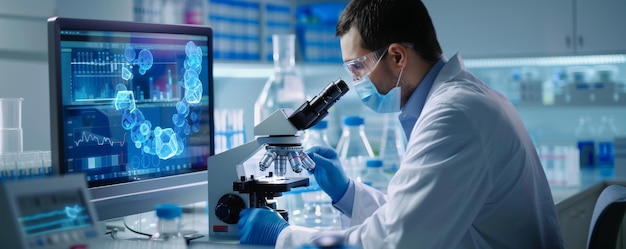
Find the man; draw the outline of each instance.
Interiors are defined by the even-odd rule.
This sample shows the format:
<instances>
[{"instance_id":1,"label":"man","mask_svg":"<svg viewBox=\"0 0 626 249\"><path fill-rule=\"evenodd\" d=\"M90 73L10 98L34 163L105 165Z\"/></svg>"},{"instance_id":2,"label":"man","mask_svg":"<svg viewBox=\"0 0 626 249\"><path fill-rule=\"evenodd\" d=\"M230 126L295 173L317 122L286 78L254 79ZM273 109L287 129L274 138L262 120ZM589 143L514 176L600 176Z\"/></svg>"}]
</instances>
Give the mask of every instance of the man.
<instances>
[{"instance_id":1,"label":"man","mask_svg":"<svg viewBox=\"0 0 626 249\"><path fill-rule=\"evenodd\" d=\"M460 54L448 59L442 55L430 17L424 5L418 0L352 0L343 12L337 25L344 64L353 77L353 88L367 106L378 112L391 112L402 111L399 118L408 138L407 150L398 170L389 183L387 196L371 188L347 178L343 172L335 151L329 148L313 148L307 152L316 163L316 168L312 172L320 186L330 197L349 223L346 229L335 232L349 244L365 248L562 248L561 232L551 193L533 144L515 109L508 100L465 69ZM240 239L242 243L275 244L277 248L288 248L307 243L323 233L312 229L290 226L273 212L266 209L246 209L241 212Z\"/></svg>"}]
</instances>

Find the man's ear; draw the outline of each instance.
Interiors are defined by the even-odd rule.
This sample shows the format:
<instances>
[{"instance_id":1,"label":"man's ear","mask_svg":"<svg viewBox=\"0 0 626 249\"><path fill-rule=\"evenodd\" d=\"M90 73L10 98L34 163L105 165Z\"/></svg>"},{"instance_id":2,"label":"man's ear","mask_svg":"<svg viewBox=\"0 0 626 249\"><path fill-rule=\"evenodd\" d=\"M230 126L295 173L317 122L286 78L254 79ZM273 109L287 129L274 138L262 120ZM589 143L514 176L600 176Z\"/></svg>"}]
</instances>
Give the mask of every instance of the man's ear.
<instances>
[{"instance_id":1,"label":"man's ear","mask_svg":"<svg viewBox=\"0 0 626 249\"><path fill-rule=\"evenodd\" d=\"M389 55L393 58L395 64L399 66L400 68L404 68L406 65L406 60L408 56L408 52L406 47L399 43L394 43L389 46L389 52L388 50Z\"/></svg>"}]
</instances>

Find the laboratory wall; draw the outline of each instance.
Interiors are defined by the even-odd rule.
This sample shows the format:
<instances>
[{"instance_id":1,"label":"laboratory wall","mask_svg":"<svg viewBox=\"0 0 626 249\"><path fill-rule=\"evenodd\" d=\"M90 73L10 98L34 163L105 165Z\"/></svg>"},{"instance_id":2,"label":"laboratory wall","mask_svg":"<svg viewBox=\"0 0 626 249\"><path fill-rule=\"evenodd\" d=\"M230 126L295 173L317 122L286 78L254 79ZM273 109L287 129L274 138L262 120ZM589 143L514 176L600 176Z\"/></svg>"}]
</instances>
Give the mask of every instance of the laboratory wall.
<instances>
[{"instance_id":1,"label":"laboratory wall","mask_svg":"<svg viewBox=\"0 0 626 249\"><path fill-rule=\"evenodd\" d=\"M603 83L598 77L599 72L593 72L587 82L576 84L571 76L565 75L561 83L554 79L553 71L580 66L569 66L565 63L546 66L541 64L527 64L523 66L493 67L476 66L479 59L466 59L468 70L476 75L492 88L511 98L512 90L508 85L515 84L510 72L531 69L541 72L532 82L517 82L524 91L523 96L518 96L514 104L536 146L546 145L553 146L576 146L578 140L583 136L599 139L607 130L606 123L609 118L613 126L608 136L626 136L626 65L623 55L618 63L598 64L598 65L613 65L616 70L611 82ZM356 114L364 116L366 130L373 147L377 147L381 141L383 116L376 113L361 104L354 91L350 91L346 96L340 99L329 115L330 126L329 133L331 143L336 142L341 132L342 117ZM301 66L304 72L308 95L312 96L318 93L329 81L338 77L349 79L344 69L339 65L319 65L305 64ZM258 88L244 88L246 89L260 89L266 78L234 79L225 77L216 79L218 89L222 89L225 93L238 90L235 82L245 82L246 86L253 87L256 83ZM217 99L219 104L227 104L232 107L246 103L251 109L255 99L228 102L229 97L223 95ZM597 64L588 60L587 62L580 62L586 68L594 68ZM591 135L582 134L581 128L591 130ZM596 89L587 89L588 84L596 84ZM588 56L576 57L581 60L591 59ZM252 119L250 111L243 115L250 115L245 119ZM566 94L571 98L568 102L564 101ZM538 59L553 58L555 57L533 57ZM526 58L509 58L514 61ZM581 119L585 120L584 128L581 124ZM218 101L221 97L226 101ZM597 96L592 102L592 96ZM567 88L573 88L567 92Z\"/></svg>"},{"instance_id":2,"label":"laboratory wall","mask_svg":"<svg viewBox=\"0 0 626 249\"><path fill-rule=\"evenodd\" d=\"M0 5L0 31L4 34L0 39L0 73L3 77L0 86L0 97L24 97L23 109L24 150L49 150L49 133L47 51L46 19L51 16L121 20L176 22L184 24L183 13L188 3L200 2L203 16L200 21L204 24L216 25L216 32L224 30L224 20L239 20L233 17L211 18L211 9L224 8L223 1L116 0L105 1L58 0L54 1L18 0L1 0ZM594 49L594 36L603 36L593 34L577 40L591 27L601 27L606 24L601 21L589 24L594 9L607 10L601 13L612 15L613 11L605 4L581 11L579 0L564 0L553 3L531 1L512 8L486 0L476 2L476 6L490 5L494 8L476 8L482 15L473 15L474 24L463 24L455 8L447 8L452 1L424 1L431 12L445 54L450 57L459 51L468 60L483 58L578 55L623 53L626 49L612 46L610 51ZM251 139L253 122L252 109L255 100L268 77L272 74L271 55L271 32L298 32L297 66L303 75L308 98L314 96L329 82L339 77L349 79L337 57L337 43L330 49L326 49L333 26L300 22L294 18L289 22L282 19L268 20L267 11L282 11L269 6L287 6L292 16L296 16L299 6L320 3L335 3L344 4L348 1L301 1L260 0L246 1L247 5L231 5L226 7L257 8L259 44L256 44L261 54L257 59L218 58L215 65L216 108L233 108L243 110L246 138ZM598 127L603 117L612 116L619 129L626 130L623 105L601 105L589 106L581 104L572 106L519 105L518 111L536 141L574 142L577 124L581 116L591 116L592 124ZM341 127L341 117L350 114L361 114L366 116L366 127L373 143L377 143L381 118L362 106L353 92L348 92L329 113L331 142L336 142ZM495 88L509 82L509 69L467 67ZM513 23L528 23L528 15L516 14L520 8L541 17L532 22L534 26L525 29ZM615 76L616 81L623 82L626 78L626 68L621 65ZM467 39L468 26L478 28L482 35L472 35L473 39ZM606 28L620 37L621 30ZM329 19L338 12L331 12L322 18ZM491 28L497 28L498 32L484 33ZM454 39L455 35L460 36L466 35L465 39ZM326 43L310 41L326 39ZM616 10L622 9L622 4L617 4ZM327 44L320 47L306 45ZM586 45L576 44L584 40ZM503 21L493 22L497 17ZM335 51L332 57L328 51ZM508 35L489 35L495 33Z\"/></svg>"},{"instance_id":3,"label":"laboratory wall","mask_svg":"<svg viewBox=\"0 0 626 249\"><path fill-rule=\"evenodd\" d=\"M23 144L24 150L49 150L50 144L48 81L47 46L47 38L46 19L55 12L55 1L35 1L1 0L0 5L0 61L0 98L23 98L22 113Z\"/></svg>"},{"instance_id":4,"label":"laboratory wall","mask_svg":"<svg viewBox=\"0 0 626 249\"><path fill-rule=\"evenodd\" d=\"M544 146L563 146L575 148L579 139L600 139L611 125L610 136L626 136L626 31L626 1L604 0L538 0L516 1L482 0L469 1L453 0L423 0L429 10L445 55L449 58L459 52L465 59L467 69L512 101L538 149ZM334 36L334 23L346 0L78 0L0 0L0 98L23 98L22 125L25 151L50 150L50 132L47 19L52 16L131 21L209 25L214 28L214 102L217 110L233 111L244 138L238 143L253 140L254 105L268 79L274 74L272 51L272 34L296 33L296 68L302 77L307 99L314 97L330 82L340 78L350 82L351 78L343 68L338 38ZM383 130L384 116L376 114L361 103L355 91L351 90L328 111L328 134L331 145L336 145L340 137L343 117L350 115L364 116L366 133L375 153L379 152Z\"/></svg>"},{"instance_id":5,"label":"laboratory wall","mask_svg":"<svg viewBox=\"0 0 626 249\"><path fill-rule=\"evenodd\" d=\"M22 111L23 147L24 151L50 150L49 82L48 70L47 19L53 16L100 19L123 20L132 21L132 1L121 0L103 1L57 0L44 1L31 0L0 0L0 68L0 98L23 98Z\"/></svg>"}]
</instances>

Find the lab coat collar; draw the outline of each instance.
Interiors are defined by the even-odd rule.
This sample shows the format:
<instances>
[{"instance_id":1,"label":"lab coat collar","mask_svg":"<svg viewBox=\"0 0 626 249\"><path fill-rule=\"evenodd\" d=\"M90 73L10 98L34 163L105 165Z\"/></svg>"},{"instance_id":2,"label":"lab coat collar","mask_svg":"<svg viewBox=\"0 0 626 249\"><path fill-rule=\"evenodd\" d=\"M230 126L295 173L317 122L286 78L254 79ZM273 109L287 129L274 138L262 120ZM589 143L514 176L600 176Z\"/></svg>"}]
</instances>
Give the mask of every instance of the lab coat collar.
<instances>
[{"instance_id":1,"label":"lab coat collar","mask_svg":"<svg viewBox=\"0 0 626 249\"><path fill-rule=\"evenodd\" d=\"M466 70L466 69L461 56L460 53L456 53L451 59L447 61L445 65L438 74L434 84L440 85L440 83L445 82L450 80L460 73L461 72ZM429 94L429 96L433 93L432 89Z\"/></svg>"},{"instance_id":2,"label":"lab coat collar","mask_svg":"<svg viewBox=\"0 0 626 249\"><path fill-rule=\"evenodd\" d=\"M398 117L403 128L406 138L409 138L414 125L419 117L426 102L427 97L431 91L432 86L438 77L443 67L447 64L448 60L445 56L442 56L426 74L416 89L409 98L403 108L401 113Z\"/></svg>"}]
</instances>

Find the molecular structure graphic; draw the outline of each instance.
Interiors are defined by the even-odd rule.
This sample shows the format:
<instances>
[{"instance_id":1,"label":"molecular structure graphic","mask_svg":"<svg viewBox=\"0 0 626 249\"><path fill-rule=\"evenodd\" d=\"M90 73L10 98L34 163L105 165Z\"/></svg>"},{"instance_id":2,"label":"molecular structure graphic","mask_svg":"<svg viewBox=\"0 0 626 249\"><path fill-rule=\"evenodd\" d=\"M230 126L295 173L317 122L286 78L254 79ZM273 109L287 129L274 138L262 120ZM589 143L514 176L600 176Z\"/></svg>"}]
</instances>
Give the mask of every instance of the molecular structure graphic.
<instances>
[{"instance_id":1,"label":"molecular structure graphic","mask_svg":"<svg viewBox=\"0 0 626 249\"><path fill-rule=\"evenodd\" d=\"M184 97L176 105L176 112L172 116L173 128L164 128L157 126L153 128L151 123L136 106L133 91L129 90L122 84L117 85L114 106L116 110L122 112L122 127L130 132L130 137L136 148L142 149L144 153L155 155L164 160L180 154L184 151L184 140L193 130L194 134L199 131L199 117L197 112L190 112L190 106L200 103L202 96L202 83L199 78L202 64L202 49L189 40L185 47L184 75L183 79ZM125 57L130 66L139 66L139 74L143 75L153 66L153 56L149 49L141 49L136 59L136 54L134 48L128 46L125 51ZM129 80L133 78L131 70L124 68L122 75L123 80Z\"/></svg>"}]
</instances>

